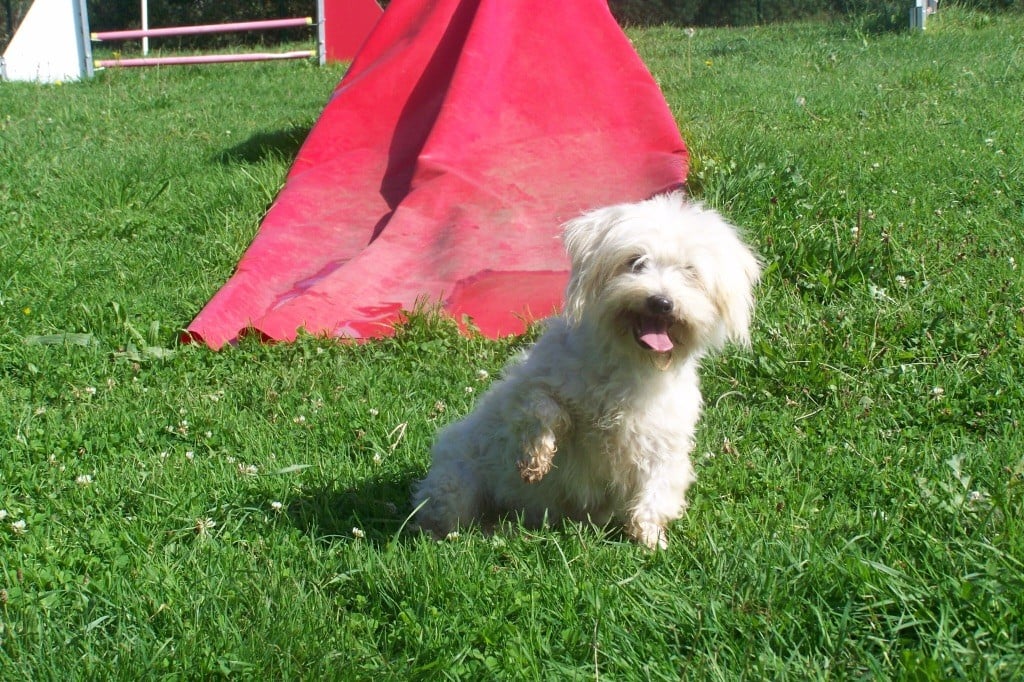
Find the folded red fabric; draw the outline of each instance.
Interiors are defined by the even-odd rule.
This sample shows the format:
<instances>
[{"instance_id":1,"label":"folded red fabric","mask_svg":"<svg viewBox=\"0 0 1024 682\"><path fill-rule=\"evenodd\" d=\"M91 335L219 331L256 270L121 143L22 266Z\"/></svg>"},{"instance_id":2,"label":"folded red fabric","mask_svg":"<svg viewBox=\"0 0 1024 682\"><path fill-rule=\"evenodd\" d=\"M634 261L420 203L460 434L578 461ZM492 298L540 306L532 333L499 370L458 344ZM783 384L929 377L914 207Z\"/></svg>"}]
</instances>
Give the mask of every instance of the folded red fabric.
<instances>
[{"instance_id":1,"label":"folded red fabric","mask_svg":"<svg viewBox=\"0 0 1024 682\"><path fill-rule=\"evenodd\" d=\"M403 312L419 304L436 305L491 338L523 331L529 322L559 309L569 267L559 237L561 223L599 205L638 200L684 183L688 155L670 111L657 85L602 0L394 0L375 27L300 150L284 185L233 275L188 327L189 336L216 349L250 329L276 340L292 340L301 327L310 333L359 338L388 336Z\"/></svg>"}]
</instances>

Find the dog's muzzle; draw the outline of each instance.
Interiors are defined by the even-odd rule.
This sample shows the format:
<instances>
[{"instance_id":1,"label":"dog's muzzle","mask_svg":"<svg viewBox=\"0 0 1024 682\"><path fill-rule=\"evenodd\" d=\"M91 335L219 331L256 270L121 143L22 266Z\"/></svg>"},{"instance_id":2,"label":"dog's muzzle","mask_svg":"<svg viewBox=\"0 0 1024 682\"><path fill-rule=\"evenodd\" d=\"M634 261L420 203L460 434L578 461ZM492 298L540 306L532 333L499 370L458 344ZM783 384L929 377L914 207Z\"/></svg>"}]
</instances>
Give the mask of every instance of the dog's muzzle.
<instances>
[{"instance_id":1,"label":"dog's muzzle","mask_svg":"<svg viewBox=\"0 0 1024 682\"><path fill-rule=\"evenodd\" d=\"M637 315L634 328L634 335L638 343L643 347L658 353L667 353L673 349L674 344L669 334L669 330L673 320L671 316L673 305L672 300L660 295L650 295L645 302L645 311Z\"/></svg>"}]
</instances>

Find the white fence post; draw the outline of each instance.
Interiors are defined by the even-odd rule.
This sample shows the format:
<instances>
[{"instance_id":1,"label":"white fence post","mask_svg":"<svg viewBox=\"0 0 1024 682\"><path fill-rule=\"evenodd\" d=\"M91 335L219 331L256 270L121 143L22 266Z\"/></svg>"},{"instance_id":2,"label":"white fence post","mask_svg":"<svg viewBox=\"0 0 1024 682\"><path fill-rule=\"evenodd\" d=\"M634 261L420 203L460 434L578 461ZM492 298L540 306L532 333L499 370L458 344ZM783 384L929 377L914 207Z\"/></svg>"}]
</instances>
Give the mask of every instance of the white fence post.
<instances>
[{"instance_id":1,"label":"white fence post","mask_svg":"<svg viewBox=\"0 0 1024 682\"><path fill-rule=\"evenodd\" d=\"M141 29L147 32L149 28L148 13L148 0L141 0ZM142 37L142 52L143 56L148 56L149 52L149 40L148 36Z\"/></svg>"}]
</instances>

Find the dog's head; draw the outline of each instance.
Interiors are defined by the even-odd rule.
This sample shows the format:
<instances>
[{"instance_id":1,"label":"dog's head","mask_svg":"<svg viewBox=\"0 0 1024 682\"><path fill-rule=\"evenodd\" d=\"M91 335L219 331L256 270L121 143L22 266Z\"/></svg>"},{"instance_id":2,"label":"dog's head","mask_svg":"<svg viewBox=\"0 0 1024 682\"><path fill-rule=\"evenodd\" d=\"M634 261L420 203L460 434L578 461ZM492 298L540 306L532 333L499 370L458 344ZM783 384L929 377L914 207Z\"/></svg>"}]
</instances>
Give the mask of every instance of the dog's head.
<instances>
[{"instance_id":1,"label":"dog's head","mask_svg":"<svg viewBox=\"0 0 1024 682\"><path fill-rule=\"evenodd\" d=\"M685 357L730 340L748 343L754 288L760 274L760 264L732 227L717 212L687 201L678 191L633 204L623 204L594 210L566 224L563 237L573 267L566 293L565 316L575 326L587 321L595 323L618 344L652 358L663 367L675 357Z\"/></svg>"}]
</instances>

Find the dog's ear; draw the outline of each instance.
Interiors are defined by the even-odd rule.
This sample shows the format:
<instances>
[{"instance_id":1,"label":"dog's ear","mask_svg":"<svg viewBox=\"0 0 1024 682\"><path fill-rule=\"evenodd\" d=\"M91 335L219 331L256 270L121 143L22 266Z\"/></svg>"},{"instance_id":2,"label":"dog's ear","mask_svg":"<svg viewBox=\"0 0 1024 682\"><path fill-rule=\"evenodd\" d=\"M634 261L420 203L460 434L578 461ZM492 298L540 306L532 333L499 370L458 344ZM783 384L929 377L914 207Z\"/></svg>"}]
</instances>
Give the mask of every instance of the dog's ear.
<instances>
[{"instance_id":1,"label":"dog's ear","mask_svg":"<svg viewBox=\"0 0 1024 682\"><path fill-rule=\"evenodd\" d=\"M607 275L599 266L599 260L595 256L606 237L609 229L620 217L621 211L619 207L614 206L593 210L563 225L563 242L569 256L572 270L565 294L565 317L574 325L581 321L588 302L596 298Z\"/></svg>"},{"instance_id":2,"label":"dog's ear","mask_svg":"<svg viewBox=\"0 0 1024 682\"><path fill-rule=\"evenodd\" d=\"M723 340L731 340L745 345L749 345L749 330L754 303L753 290L760 277L761 266L757 258L740 237L736 229L715 211L694 205L695 223L687 227L700 236L700 247L693 256L693 264L708 291L709 297L717 310L722 324Z\"/></svg>"}]
</instances>

